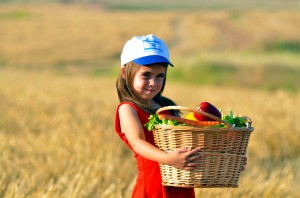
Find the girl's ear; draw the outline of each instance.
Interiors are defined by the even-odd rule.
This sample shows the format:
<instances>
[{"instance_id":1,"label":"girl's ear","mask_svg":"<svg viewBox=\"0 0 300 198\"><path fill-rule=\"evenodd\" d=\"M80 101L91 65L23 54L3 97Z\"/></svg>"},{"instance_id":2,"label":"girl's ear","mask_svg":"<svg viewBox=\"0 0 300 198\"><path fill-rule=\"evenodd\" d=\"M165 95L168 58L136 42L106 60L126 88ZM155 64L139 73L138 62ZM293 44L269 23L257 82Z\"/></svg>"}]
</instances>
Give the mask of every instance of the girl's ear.
<instances>
[{"instance_id":1,"label":"girl's ear","mask_svg":"<svg viewBox=\"0 0 300 198\"><path fill-rule=\"evenodd\" d=\"M125 75L126 77L125 72L125 66L122 66L121 69L121 75L123 79L125 79Z\"/></svg>"}]
</instances>

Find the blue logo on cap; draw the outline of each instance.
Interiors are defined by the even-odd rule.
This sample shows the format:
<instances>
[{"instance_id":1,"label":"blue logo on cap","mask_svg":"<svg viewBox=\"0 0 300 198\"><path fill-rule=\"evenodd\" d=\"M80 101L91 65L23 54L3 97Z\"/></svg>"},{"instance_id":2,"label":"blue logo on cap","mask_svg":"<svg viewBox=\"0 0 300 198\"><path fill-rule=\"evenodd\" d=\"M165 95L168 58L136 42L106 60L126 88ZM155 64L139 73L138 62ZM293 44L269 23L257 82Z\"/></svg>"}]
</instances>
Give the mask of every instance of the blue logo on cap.
<instances>
[{"instance_id":1,"label":"blue logo on cap","mask_svg":"<svg viewBox=\"0 0 300 198\"><path fill-rule=\"evenodd\" d=\"M162 51L161 47L160 49L161 44L160 42L152 41L151 41L145 40L147 41L143 41L144 49L144 51L155 50Z\"/></svg>"}]
</instances>

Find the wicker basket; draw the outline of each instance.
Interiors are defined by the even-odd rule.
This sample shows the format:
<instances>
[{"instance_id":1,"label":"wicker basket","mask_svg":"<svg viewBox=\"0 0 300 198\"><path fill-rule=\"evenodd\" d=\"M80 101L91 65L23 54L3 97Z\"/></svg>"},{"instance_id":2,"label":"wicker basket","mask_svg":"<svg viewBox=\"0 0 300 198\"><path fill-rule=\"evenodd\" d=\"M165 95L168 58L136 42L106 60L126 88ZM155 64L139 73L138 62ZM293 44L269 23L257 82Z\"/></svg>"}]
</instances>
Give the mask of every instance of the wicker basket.
<instances>
[{"instance_id":1,"label":"wicker basket","mask_svg":"<svg viewBox=\"0 0 300 198\"><path fill-rule=\"evenodd\" d=\"M204 156L199 159L198 163L199 165L193 170L183 170L164 164L160 164L160 168L161 172L163 185L170 186L190 187L199 188L228 187L238 187L238 182L247 149L250 136L254 128L252 127L235 128L226 122L214 116L201 111L194 110L186 107L174 106L168 106L162 108L157 111L157 115L166 110L182 110L200 113L204 115L212 118L221 123L225 124L228 128L212 128L185 126L155 125L155 129L153 130L155 143L161 150L168 152L172 151L177 148L184 147L191 147L193 148L200 147Z\"/></svg>"}]
</instances>

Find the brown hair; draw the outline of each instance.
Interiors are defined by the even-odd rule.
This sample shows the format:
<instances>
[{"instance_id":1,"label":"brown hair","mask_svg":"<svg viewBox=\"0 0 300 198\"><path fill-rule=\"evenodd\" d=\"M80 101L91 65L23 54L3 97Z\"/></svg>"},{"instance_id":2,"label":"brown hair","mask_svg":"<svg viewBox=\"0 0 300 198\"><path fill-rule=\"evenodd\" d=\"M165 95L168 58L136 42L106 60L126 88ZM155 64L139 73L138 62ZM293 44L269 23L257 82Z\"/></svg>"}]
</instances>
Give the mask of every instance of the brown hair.
<instances>
[{"instance_id":1,"label":"brown hair","mask_svg":"<svg viewBox=\"0 0 300 198\"><path fill-rule=\"evenodd\" d=\"M141 65L135 63L131 61L124 66L125 67L123 71L121 71L117 80L116 85L118 95L120 102L121 102L125 101L134 103L136 105L142 109L146 112L150 114L154 114L155 113L157 109L154 109L148 102L142 98L137 94L135 92L132 85L136 73L141 66ZM164 89L166 81L165 77L162 87L161 91L154 97L154 101L158 103L163 106L174 105L176 104L171 100L161 95ZM166 73L167 71L167 67L169 67L165 64L161 64L166 67ZM173 114L178 114L178 112L174 110Z\"/></svg>"}]
</instances>

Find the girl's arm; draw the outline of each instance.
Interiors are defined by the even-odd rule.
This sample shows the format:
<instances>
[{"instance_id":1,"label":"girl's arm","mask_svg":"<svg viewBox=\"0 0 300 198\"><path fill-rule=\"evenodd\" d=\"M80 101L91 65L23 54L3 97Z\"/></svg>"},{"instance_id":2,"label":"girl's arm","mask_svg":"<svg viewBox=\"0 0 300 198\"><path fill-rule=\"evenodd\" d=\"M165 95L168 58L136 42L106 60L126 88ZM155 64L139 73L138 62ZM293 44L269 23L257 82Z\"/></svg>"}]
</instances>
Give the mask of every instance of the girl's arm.
<instances>
[{"instance_id":1,"label":"girl's arm","mask_svg":"<svg viewBox=\"0 0 300 198\"><path fill-rule=\"evenodd\" d=\"M189 170L194 168L196 165L195 160L202 156L199 153L199 148L193 149L183 147L175 150L169 153L167 153L161 150L145 140L145 138L142 124L141 123L136 111L133 107L128 104L124 104L120 106L119 111L120 122L122 131L125 133L127 139L135 152L144 157L151 160L166 164L173 166L177 168Z\"/></svg>"}]
</instances>

